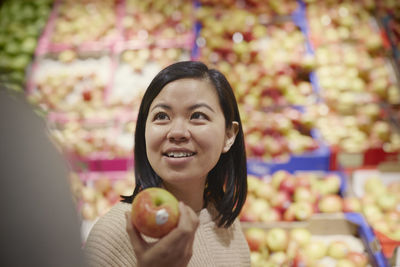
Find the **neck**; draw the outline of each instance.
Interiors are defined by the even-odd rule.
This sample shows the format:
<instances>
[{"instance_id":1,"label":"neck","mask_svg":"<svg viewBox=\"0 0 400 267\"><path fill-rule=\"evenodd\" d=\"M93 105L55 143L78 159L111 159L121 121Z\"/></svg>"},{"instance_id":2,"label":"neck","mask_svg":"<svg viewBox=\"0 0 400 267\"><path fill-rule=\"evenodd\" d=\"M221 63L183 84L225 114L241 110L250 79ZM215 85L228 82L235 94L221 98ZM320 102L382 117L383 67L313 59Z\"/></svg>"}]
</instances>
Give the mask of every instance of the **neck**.
<instances>
[{"instance_id":1,"label":"neck","mask_svg":"<svg viewBox=\"0 0 400 267\"><path fill-rule=\"evenodd\" d=\"M163 187L170 192L180 201L192 208L196 213L200 211L203 207L204 203L203 197L204 191L204 184L192 184L188 186L178 186L170 184L164 183L163 182Z\"/></svg>"}]
</instances>

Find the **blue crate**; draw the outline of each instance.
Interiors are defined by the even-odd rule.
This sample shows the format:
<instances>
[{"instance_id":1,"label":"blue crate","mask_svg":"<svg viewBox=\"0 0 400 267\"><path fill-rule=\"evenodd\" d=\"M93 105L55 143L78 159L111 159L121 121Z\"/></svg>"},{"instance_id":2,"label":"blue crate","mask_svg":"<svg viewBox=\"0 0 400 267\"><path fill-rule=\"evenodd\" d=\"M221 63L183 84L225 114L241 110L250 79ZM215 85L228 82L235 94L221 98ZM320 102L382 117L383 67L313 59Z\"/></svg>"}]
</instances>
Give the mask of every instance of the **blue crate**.
<instances>
[{"instance_id":1,"label":"blue crate","mask_svg":"<svg viewBox=\"0 0 400 267\"><path fill-rule=\"evenodd\" d=\"M345 213L345 218L358 226L358 233L364 243L365 246L372 262L373 266L382 267L389 267L388 263L381 249L380 244L372 229L365 220L361 214L357 213Z\"/></svg>"}]
</instances>

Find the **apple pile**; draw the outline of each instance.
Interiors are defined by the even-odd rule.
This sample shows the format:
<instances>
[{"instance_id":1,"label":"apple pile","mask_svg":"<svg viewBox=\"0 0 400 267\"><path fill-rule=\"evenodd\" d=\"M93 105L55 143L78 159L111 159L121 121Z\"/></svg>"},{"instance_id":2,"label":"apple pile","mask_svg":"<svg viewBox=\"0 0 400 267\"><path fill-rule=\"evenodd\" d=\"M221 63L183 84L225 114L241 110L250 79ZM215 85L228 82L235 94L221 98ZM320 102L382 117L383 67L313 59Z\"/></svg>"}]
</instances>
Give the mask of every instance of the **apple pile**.
<instances>
[{"instance_id":1,"label":"apple pile","mask_svg":"<svg viewBox=\"0 0 400 267\"><path fill-rule=\"evenodd\" d=\"M183 43L188 41L188 37L192 36L193 25L194 23L194 6L192 1L176 0L147 1L133 0L126 0L125 14L122 20L122 24L124 32L124 36L126 40L139 40L148 43L160 42L160 40L168 40L177 43Z\"/></svg>"},{"instance_id":2,"label":"apple pile","mask_svg":"<svg viewBox=\"0 0 400 267\"><path fill-rule=\"evenodd\" d=\"M83 112L87 109L93 109L100 108L105 106L106 89L110 78L110 59L107 55L98 58L94 57L90 58L78 58L70 62L63 62L59 60L54 60L49 57L39 60L32 78L34 87L29 93L28 97L30 101L38 105L45 111L60 112ZM62 57L62 54L57 55Z\"/></svg>"},{"instance_id":3,"label":"apple pile","mask_svg":"<svg viewBox=\"0 0 400 267\"><path fill-rule=\"evenodd\" d=\"M338 194L340 190L341 180L337 173L332 173L301 172L293 174L283 170L279 170L271 175L261 178L252 175L248 175L248 195L244 206L239 217L241 221L254 222L294 221L303 221L309 219L316 212L329 213L343 212L344 206L343 200Z\"/></svg>"},{"instance_id":4,"label":"apple pile","mask_svg":"<svg viewBox=\"0 0 400 267\"><path fill-rule=\"evenodd\" d=\"M188 50L181 48L151 48L146 46L139 49L128 49L121 52L119 56L119 63L115 71L115 75L112 89L106 98L109 105L117 107L126 106L131 110L133 106L135 110L138 110L142 96L153 78L160 71L166 66L178 61L189 60L190 58L190 54Z\"/></svg>"},{"instance_id":5,"label":"apple pile","mask_svg":"<svg viewBox=\"0 0 400 267\"><path fill-rule=\"evenodd\" d=\"M355 108L353 113L348 115L340 115L335 112L326 104L321 104L310 107L305 111L305 116L311 118L314 127L319 130L323 139L332 147L336 148L340 151L351 153L361 153L372 148L382 148L386 152L400 152L400 133L394 124L390 122L388 113L383 110L378 103L367 103L362 106Z\"/></svg>"},{"instance_id":6,"label":"apple pile","mask_svg":"<svg viewBox=\"0 0 400 267\"><path fill-rule=\"evenodd\" d=\"M400 103L400 94L396 83L395 82L393 66L383 57L372 57L366 50L361 47L355 45L341 44L330 44L318 47L315 52L316 66L316 72L321 90L321 95L327 104L338 113L347 115L352 113L355 108L366 103L382 101L392 104Z\"/></svg>"},{"instance_id":7,"label":"apple pile","mask_svg":"<svg viewBox=\"0 0 400 267\"><path fill-rule=\"evenodd\" d=\"M376 24L374 25L374 18L371 12L375 7L374 1L358 1L354 3L350 1L334 1L330 2L317 2L308 4L306 10L308 23L310 27L310 39L315 47L329 43L339 43L352 42L362 44L366 50L372 53L381 53L383 48L383 43Z\"/></svg>"},{"instance_id":8,"label":"apple pile","mask_svg":"<svg viewBox=\"0 0 400 267\"><path fill-rule=\"evenodd\" d=\"M85 174L71 173L70 176L71 191L76 202L83 219L88 221L92 221L108 212L111 207L119 201L121 195L131 195L134 188L133 179L134 175L133 172L119 173L106 172L104 173L87 173Z\"/></svg>"},{"instance_id":9,"label":"apple pile","mask_svg":"<svg viewBox=\"0 0 400 267\"><path fill-rule=\"evenodd\" d=\"M0 8L0 23L1 27L0 34L0 80L2 84L15 91L22 91L25 85L25 71L28 65L30 64L37 45L37 40L41 34L41 32L46 24L48 16L51 10L52 0L24 1L8 0L2 2Z\"/></svg>"},{"instance_id":10,"label":"apple pile","mask_svg":"<svg viewBox=\"0 0 400 267\"><path fill-rule=\"evenodd\" d=\"M241 110L244 131L245 135L246 150L248 158L259 158L265 161L269 161L273 160L278 161L286 161L291 154L301 154L308 151L313 151L319 147L318 141L311 136L311 121L298 110L290 107L286 107L268 111L269 112L257 111L252 108Z\"/></svg>"},{"instance_id":11,"label":"apple pile","mask_svg":"<svg viewBox=\"0 0 400 267\"><path fill-rule=\"evenodd\" d=\"M363 267L370 266L368 257L361 240L354 236L342 235L313 235L308 229L298 227L286 229L275 227L268 230L252 226L244 230L245 237L249 245L251 253L251 267L277 266L298 267L304 266L345 267Z\"/></svg>"},{"instance_id":12,"label":"apple pile","mask_svg":"<svg viewBox=\"0 0 400 267\"><path fill-rule=\"evenodd\" d=\"M298 7L298 2L291 0L278 1L274 0L270 1L264 1L247 0L239 2L241 6L256 14L262 14L271 17L283 15L289 15L293 13ZM227 8L232 7L237 5L237 0L226 0L222 1L216 0L199 0L198 2L203 6L210 6L213 8Z\"/></svg>"},{"instance_id":13,"label":"apple pile","mask_svg":"<svg viewBox=\"0 0 400 267\"><path fill-rule=\"evenodd\" d=\"M394 181L387 184L383 183L382 179L378 176L372 176L367 178L363 186L364 194L359 200L362 206L361 211L369 224L376 230L395 241L400 241L400 210L399 212L400 204L400 180Z\"/></svg>"},{"instance_id":14,"label":"apple pile","mask_svg":"<svg viewBox=\"0 0 400 267\"><path fill-rule=\"evenodd\" d=\"M78 46L88 42L105 42L113 40L117 37L118 33L116 26L117 20L116 11L117 1L111 0L104 0L100 1L94 0L78 1L70 0L60 1L60 2L55 11L57 15L55 19L53 29L49 37L52 44L57 44Z\"/></svg>"},{"instance_id":15,"label":"apple pile","mask_svg":"<svg viewBox=\"0 0 400 267\"><path fill-rule=\"evenodd\" d=\"M248 9L244 9L233 6L225 8L210 6L201 6L197 12L197 16L202 26L196 43L199 48L199 59L220 70L226 75L235 91L239 104L249 105L258 110L274 106L291 105L307 105L315 102L315 97L309 78L309 73L314 67L314 60L311 55L307 55L305 45L305 37L297 26L292 21L284 21L274 24L269 24L270 17L253 13Z\"/></svg>"},{"instance_id":16,"label":"apple pile","mask_svg":"<svg viewBox=\"0 0 400 267\"><path fill-rule=\"evenodd\" d=\"M74 120L69 120L66 122L61 122L51 123L55 126L50 126L50 130L51 136L67 155L96 159L108 159L116 157L128 157L132 155L133 147L133 134L136 122L132 120L122 123L117 120L88 120L84 121Z\"/></svg>"}]
</instances>

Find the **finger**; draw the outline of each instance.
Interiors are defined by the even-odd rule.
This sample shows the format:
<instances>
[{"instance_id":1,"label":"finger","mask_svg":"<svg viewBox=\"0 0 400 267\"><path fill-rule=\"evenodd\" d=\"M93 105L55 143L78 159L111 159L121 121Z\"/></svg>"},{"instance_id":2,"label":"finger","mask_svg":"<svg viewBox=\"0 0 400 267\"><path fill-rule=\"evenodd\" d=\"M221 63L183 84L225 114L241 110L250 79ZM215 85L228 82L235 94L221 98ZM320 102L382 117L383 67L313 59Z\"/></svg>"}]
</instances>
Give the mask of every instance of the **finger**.
<instances>
[{"instance_id":1,"label":"finger","mask_svg":"<svg viewBox=\"0 0 400 267\"><path fill-rule=\"evenodd\" d=\"M140 253L145 250L146 246L147 248L147 243L143 238L139 231L137 229L133 224L131 220L131 216L130 212L126 212L125 214L126 220L126 229L130 239L132 245L135 252Z\"/></svg>"},{"instance_id":2,"label":"finger","mask_svg":"<svg viewBox=\"0 0 400 267\"><path fill-rule=\"evenodd\" d=\"M180 225L183 229L188 230L191 232L194 232L197 228L199 224L199 219L197 215L193 210L192 208L186 205L182 202L180 202L179 205L180 211L182 216L181 217L178 226Z\"/></svg>"}]
</instances>

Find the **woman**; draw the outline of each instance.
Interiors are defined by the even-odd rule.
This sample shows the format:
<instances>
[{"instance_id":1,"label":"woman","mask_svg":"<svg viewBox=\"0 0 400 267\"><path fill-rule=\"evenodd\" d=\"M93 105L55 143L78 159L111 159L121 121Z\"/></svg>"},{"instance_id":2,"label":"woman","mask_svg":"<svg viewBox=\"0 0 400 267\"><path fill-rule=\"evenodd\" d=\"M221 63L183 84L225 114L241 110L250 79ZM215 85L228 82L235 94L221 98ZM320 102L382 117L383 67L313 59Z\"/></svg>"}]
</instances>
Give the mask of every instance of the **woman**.
<instances>
[{"instance_id":1,"label":"woman","mask_svg":"<svg viewBox=\"0 0 400 267\"><path fill-rule=\"evenodd\" d=\"M145 93L139 111L135 135L135 166L136 186L132 196L127 196L96 223L88 237L86 249L91 264L96 266L250 266L250 252L237 218L245 201L247 190L246 171L246 161L243 132L237 105L232 89L225 77L219 71L210 69L201 62L188 61L173 64L161 71L152 81ZM180 219L177 227L164 237L158 240L143 237L130 222L131 202L140 191L148 187L163 187L174 195L180 202Z\"/></svg>"}]
</instances>

